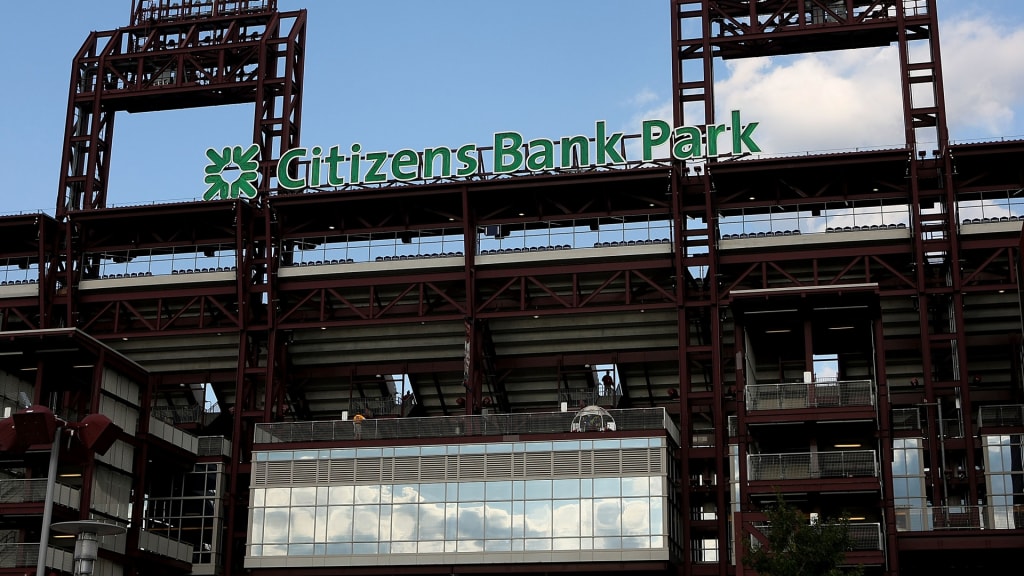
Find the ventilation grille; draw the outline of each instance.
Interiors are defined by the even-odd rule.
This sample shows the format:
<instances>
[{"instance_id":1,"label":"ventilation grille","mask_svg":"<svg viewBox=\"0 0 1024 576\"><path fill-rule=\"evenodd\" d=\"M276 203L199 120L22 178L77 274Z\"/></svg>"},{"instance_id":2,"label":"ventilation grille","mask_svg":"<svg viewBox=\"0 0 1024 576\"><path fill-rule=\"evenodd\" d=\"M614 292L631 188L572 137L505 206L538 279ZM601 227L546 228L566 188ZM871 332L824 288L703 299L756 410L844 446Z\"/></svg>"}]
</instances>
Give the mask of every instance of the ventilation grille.
<instances>
[{"instance_id":1,"label":"ventilation grille","mask_svg":"<svg viewBox=\"0 0 1024 576\"><path fill-rule=\"evenodd\" d=\"M661 450L652 448L636 448L621 450L580 451L575 452L443 455L419 457L395 457L364 459L348 459L254 462L252 469L252 486L263 486L303 484L311 485L346 484L409 483L466 480L480 481L518 479L561 478L655 474L666 473L666 456Z\"/></svg>"}]
</instances>

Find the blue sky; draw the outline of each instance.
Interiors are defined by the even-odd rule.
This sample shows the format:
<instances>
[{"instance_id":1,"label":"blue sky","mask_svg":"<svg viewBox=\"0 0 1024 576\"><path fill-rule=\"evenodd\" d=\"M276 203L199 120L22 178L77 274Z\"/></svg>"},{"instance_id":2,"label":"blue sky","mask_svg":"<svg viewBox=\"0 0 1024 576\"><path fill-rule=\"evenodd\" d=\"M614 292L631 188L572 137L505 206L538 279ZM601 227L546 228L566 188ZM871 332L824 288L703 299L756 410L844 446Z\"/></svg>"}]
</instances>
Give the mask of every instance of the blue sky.
<instances>
[{"instance_id":1,"label":"blue sky","mask_svg":"<svg viewBox=\"0 0 1024 576\"><path fill-rule=\"evenodd\" d=\"M514 130L531 139L593 133L595 120L607 120L610 129L638 134L643 118L669 118L671 87L670 12L668 0L522 0L515 3L461 0L366 2L313 0L279 0L280 10L308 9L308 28L302 142L306 146L361 143L366 151L489 143L494 132ZM767 152L785 153L902 145L902 126L896 51L891 48L736 62L720 67L715 90L719 114L741 108L745 121L759 120L759 143ZM0 214L42 210L52 214L56 200L71 61L90 31L111 29L128 24L131 0L58 1L49 3L19 2L4 6L10 23L0 41L5 54L0 102L6 111L0 142L0 167L7 176L0 198ZM948 117L953 141L1024 137L1024 4L1016 0L939 0L939 8ZM119 113L115 123L108 202L109 206L200 198L205 190L202 180L206 149L251 141L253 107L245 105L198 110L137 114Z\"/></svg>"}]
</instances>

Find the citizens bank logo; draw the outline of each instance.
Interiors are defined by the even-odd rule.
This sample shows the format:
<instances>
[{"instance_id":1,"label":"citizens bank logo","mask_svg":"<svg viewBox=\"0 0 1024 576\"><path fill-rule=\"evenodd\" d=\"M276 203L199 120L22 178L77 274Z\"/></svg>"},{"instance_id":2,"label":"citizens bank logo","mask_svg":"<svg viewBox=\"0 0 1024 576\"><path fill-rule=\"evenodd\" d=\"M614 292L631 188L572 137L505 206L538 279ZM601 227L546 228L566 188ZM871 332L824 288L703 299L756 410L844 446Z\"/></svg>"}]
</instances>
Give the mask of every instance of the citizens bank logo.
<instances>
[{"instance_id":1,"label":"citizens bank logo","mask_svg":"<svg viewBox=\"0 0 1024 576\"><path fill-rule=\"evenodd\" d=\"M258 178L258 163L256 159L260 151L259 145L255 143L243 150L242 146L224 147L220 153L214 148L207 149L206 154L211 163L206 166L204 182L210 185L204 196L204 200L247 198L251 199L257 196L256 182ZM225 178L225 172L232 172L236 170L240 170L236 178L230 181Z\"/></svg>"}]
</instances>

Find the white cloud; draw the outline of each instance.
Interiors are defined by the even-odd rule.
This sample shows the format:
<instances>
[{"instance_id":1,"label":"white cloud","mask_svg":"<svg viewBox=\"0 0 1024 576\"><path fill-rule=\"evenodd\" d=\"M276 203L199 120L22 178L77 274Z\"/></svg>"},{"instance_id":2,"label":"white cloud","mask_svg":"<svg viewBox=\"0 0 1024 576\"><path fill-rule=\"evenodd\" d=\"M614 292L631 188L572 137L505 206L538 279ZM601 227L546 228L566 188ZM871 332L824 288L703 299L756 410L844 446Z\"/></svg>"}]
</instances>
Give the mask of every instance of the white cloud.
<instances>
[{"instance_id":1,"label":"white cloud","mask_svg":"<svg viewBox=\"0 0 1024 576\"><path fill-rule=\"evenodd\" d=\"M887 47L716 62L718 78L714 87L716 118L719 122L727 121L730 110L742 110L744 123L760 122L754 139L767 154L843 151L861 148L902 147L905 140L898 50L894 44ZM1002 137L1022 137L1024 120L1017 111L1024 103L1024 66L1020 66L1020 54L1024 54L1024 29L984 16L954 16L941 19L941 52L947 120L953 141ZM644 93L645 99L634 99L637 111L631 124L638 127L644 118L672 120L672 104L667 98L657 102ZM926 84L916 85L914 95L919 106L932 102ZM687 124L697 123L702 117L699 103L688 103ZM926 129L917 135L927 148L935 134ZM914 45L911 58L919 59L920 45Z\"/></svg>"}]
</instances>

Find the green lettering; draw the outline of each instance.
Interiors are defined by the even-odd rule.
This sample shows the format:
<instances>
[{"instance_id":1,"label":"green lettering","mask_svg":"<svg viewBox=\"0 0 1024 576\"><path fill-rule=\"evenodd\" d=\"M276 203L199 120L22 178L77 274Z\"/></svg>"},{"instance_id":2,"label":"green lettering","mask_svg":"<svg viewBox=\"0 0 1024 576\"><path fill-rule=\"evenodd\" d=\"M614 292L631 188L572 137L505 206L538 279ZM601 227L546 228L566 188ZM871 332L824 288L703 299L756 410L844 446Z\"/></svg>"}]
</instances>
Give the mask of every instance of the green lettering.
<instances>
[{"instance_id":1,"label":"green lettering","mask_svg":"<svg viewBox=\"0 0 1024 576\"><path fill-rule=\"evenodd\" d=\"M277 177L279 185L283 188L290 190L295 190L300 189L306 186L306 181L293 177L298 173L297 166L292 166L293 161L306 155L308 151L306 148L295 148L284 153L279 160L277 170Z\"/></svg>"},{"instance_id":2,"label":"green lettering","mask_svg":"<svg viewBox=\"0 0 1024 576\"><path fill-rule=\"evenodd\" d=\"M340 164L346 160L345 156L340 154L340 146L332 146L329 150L328 155L323 159L327 166L327 183L331 186L339 186L345 183L344 177L339 175Z\"/></svg>"},{"instance_id":3,"label":"green lettering","mask_svg":"<svg viewBox=\"0 0 1024 576\"><path fill-rule=\"evenodd\" d=\"M387 180L386 174L383 173L382 169L387 157L387 152L371 152L364 155L364 158L372 162L370 169L367 172L363 182L370 183L376 183L383 182Z\"/></svg>"},{"instance_id":4,"label":"green lettering","mask_svg":"<svg viewBox=\"0 0 1024 576\"><path fill-rule=\"evenodd\" d=\"M617 164L624 164L625 160L616 148L625 133L618 132L614 133L607 137L605 133L606 129L605 121L598 121L596 124L596 165Z\"/></svg>"},{"instance_id":5,"label":"green lettering","mask_svg":"<svg viewBox=\"0 0 1024 576\"><path fill-rule=\"evenodd\" d=\"M514 132L494 133L494 143L493 150L495 167L494 172L498 174L514 172L522 168L523 161L523 153L520 149L523 143L523 139L521 134ZM506 158L511 159L506 164Z\"/></svg>"},{"instance_id":6,"label":"green lettering","mask_svg":"<svg viewBox=\"0 0 1024 576\"><path fill-rule=\"evenodd\" d=\"M702 156L701 135L699 128L682 126L675 129L674 134L674 141L672 151L673 157L679 160L683 160Z\"/></svg>"},{"instance_id":7,"label":"green lettering","mask_svg":"<svg viewBox=\"0 0 1024 576\"><path fill-rule=\"evenodd\" d=\"M424 150L424 155L423 178L434 178L434 164L437 159L441 159L441 177L447 178L451 176L451 150L446 147L440 148L429 148Z\"/></svg>"},{"instance_id":8,"label":"green lettering","mask_svg":"<svg viewBox=\"0 0 1024 576\"><path fill-rule=\"evenodd\" d=\"M563 137L560 141L561 161L560 168L575 168L589 165L589 154L590 146L589 139L584 136L575 136L573 137ZM572 157L574 153L578 154L578 162L574 162Z\"/></svg>"},{"instance_id":9,"label":"green lettering","mask_svg":"<svg viewBox=\"0 0 1024 576\"><path fill-rule=\"evenodd\" d=\"M731 118L732 122L733 154L741 154L743 146L746 145L747 149L752 153L756 153L761 152L761 148L751 139L752 134L759 124L758 122L753 122L745 127L742 127L740 116L740 111L734 110Z\"/></svg>"},{"instance_id":10,"label":"green lettering","mask_svg":"<svg viewBox=\"0 0 1024 576\"><path fill-rule=\"evenodd\" d=\"M669 124L666 122L658 120L645 120L642 126L642 138L643 162L649 162L653 160L653 148L665 144L669 139L671 132Z\"/></svg>"},{"instance_id":11,"label":"green lettering","mask_svg":"<svg viewBox=\"0 0 1024 576\"><path fill-rule=\"evenodd\" d=\"M350 149L352 154L350 168L350 182L355 183L359 183L362 181L360 175L360 157L361 145L358 143L353 143Z\"/></svg>"},{"instance_id":12,"label":"green lettering","mask_svg":"<svg viewBox=\"0 0 1024 576\"><path fill-rule=\"evenodd\" d=\"M321 186L321 177L320 173L322 148L318 146L314 146L311 151L312 156L311 159L310 170L309 185L313 187Z\"/></svg>"},{"instance_id":13,"label":"green lettering","mask_svg":"<svg viewBox=\"0 0 1024 576\"><path fill-rule=\"evenodd\" d=\"M415 151L408 149L402 149L395 153L392 159L391 166L392 173L397 180L404 181L412 180L417 177L418 169L418 156ZM409 172L404 171L406 168L414 168Z\"/></svg>"},{"instance_id":14,"label":"green lettering","mask_svg":"<svg viewBox=\"0 0 1024 576\"><path fill-rule=\"evenodd\" d=\"M460 177L464 177L472 175L479 169L479 160L476 154L477 149L475 144L466 144L457 149L456 156L458 160L463 165L456 170L456 175Z\"/></svg>"},{"instance_id":15,"label":"green lettering","mask_svg":"<svg viewBox=\"0 0 1024 576\"><path fill-rule=\"evenodd\" d=\"M529 150L529 155L527 158L527 170L534 171L550 170L554 169L554 144L551 140L545 139L536 139L529 142L528 146ZM533 148L540 147L540 150L535 152Z\"/></svg>"},{"instance_id":16,"label":"green lettering","mask_svg":"<svg viewBox=\"0 0 1024 576\"><path fill-rule=\"evenodd\" d=\"M707 145L707 157L716 157L719 155L718 148L718 136L726 131L726 127L723 123L719 125L706 125Z\"/></svg>"}]
</instances>

